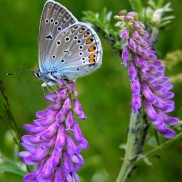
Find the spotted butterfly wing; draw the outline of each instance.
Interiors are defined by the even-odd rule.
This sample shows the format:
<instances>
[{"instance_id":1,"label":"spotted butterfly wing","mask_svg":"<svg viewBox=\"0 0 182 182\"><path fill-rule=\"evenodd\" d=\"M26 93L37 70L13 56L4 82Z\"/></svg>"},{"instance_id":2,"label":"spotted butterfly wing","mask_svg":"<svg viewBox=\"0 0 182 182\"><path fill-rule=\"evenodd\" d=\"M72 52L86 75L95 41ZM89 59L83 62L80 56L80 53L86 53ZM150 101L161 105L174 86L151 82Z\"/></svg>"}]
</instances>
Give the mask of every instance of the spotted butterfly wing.
<instances>
[{"instance_id":1,"label":"spotted butterfly wing","mask_svg":"<svg viewBox=\"0 0 182 182\"><path fill-rule=\"evenodd\" d=\"M37 77L41 78L46 82L50 82L55 81L60 79L64 79L73 80L79 77L87 74L99 67L101 64L102 53L102 49L100 41L95 31L91 27L84 23L78 22L74 16L64 7L58 3L51 0L46 2L44 7L41 19L40 31L39 40L39 69L34 75Z\"/></svg>"},{"instance_id":2,"label":"spotted butterfly wing","mask_svg":"<svg viewBox=\"0 0 182 182\"><path fill-rule=\"evenodd\" d=\"M50 49L54 40L59 33L66 28L75 23L78 22L77 20L65 7L58 3L54 1L50 0L48 0L45 4L43 9L40 23L39 40L39 67L41 71L45 68L44 67L45 61L47 61L47 57Z\"/></svg>"},{"instance_id":3,"label":"spotted butterfly wing","mask_svg":"<svg viewBox=\"0 0 182 182\"><path fill-rule=\"evenodd\" d=\"M63 31L59 33L57 37L55 39L51 47L49 54L49 63L45 66L48 66L45 68L50 70L48 71L51 71L53 76L59 79L63 79L65 78L69 80L72 80L85 75L89 73L97 68L101 65L102 50L100 41L97 35L93 29L86 24L82 23L75 23Z\"/></svg>"}]
</instances>

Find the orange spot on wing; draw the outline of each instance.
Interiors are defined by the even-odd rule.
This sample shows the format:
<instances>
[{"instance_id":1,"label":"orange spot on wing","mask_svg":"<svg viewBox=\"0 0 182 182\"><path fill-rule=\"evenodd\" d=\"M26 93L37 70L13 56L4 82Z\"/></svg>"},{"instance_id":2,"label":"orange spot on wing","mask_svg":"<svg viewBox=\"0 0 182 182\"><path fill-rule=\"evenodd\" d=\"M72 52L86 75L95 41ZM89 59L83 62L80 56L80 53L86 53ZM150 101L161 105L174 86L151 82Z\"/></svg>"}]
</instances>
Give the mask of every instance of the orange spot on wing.
<instances>
[{"instance_id":1,"label":"orange spot on wing","mask_svg":"<svg viewBox=\"0 0 182 182\"><path fill-rule=\"evenodd\" d=\"M86 44L92 44L93 43L93 39L92 38L89 38L86 40Z\"/></svg>"},{"instance_id":2,"label":"orange spot on wing","mask_svg":"<svg viewBox=\"0 0 182 182\"><path fill-rule=\"evenodd\" d=\"M90 34L90 32L88 31L84 33L84 37L88 37Z\"/></svg>"},{"instance_id":3,"label":"orange spot on wing","mask_svg":"<svg viewBox=\"0 0 182 182\"><path fill-rule=\"evenodd\" d=\"M92 46L89 47L88 51L91 52L95 52L96 48L93 44Z\"/></svg>"},{"instance_id":4,"label":"orange spot on wing","mask_svg":"<svg viewBox=\"0 0 182 182\"><path fill-rule=\"evenodd\" d=\"M95 62L95 59L91 59L88 61L92 64L96 63Z\"/></svg>"},{"instance_id":5,"label":"orange spot on wing","mask_svg":"<svg viewBox=\"0 0 182 182\"><path fill-rule=\"evenodd\" d=\"M94 54L90 54L88 57L91 59L94 59L95 57L95 55Z\"/></svg>"}]
</instances>

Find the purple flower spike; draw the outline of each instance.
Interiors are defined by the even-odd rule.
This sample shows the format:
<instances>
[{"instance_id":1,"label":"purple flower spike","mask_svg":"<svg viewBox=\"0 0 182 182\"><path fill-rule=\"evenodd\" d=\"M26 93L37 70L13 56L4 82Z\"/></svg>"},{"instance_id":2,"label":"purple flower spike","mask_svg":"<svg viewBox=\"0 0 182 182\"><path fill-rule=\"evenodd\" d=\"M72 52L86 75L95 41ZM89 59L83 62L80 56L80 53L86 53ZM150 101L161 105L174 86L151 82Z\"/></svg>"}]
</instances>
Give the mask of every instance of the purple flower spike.
<instances>
[{"instance_id":1,"label":"purple flower spike","mask_svg":"<svg viewBox=\"0 0 182 182\"><path fill-rule=\"evenodd\" d=\"M70 130L74 122L73 111L71 110L69 110L66 118L65 123L67 127L68 130Z\"/></svg>"},{"instance_id":2,"label":"purple flower spike","mask_svg":"<svg viewBox=\"0 0 182 182\"><path fill-rule=\"evenodd\" d=\"M84 113L81 106L80 102L76 99L74 99L74 108L76 113L80 119L85 120L87 118Z\"/></svg>"},{"instance_id":3,"label":"purple flower spike","mask_svg":"<svg viewBox=\"0 0 182 182\"><path fill-rule=\"evenodd\" d=\"M127 11L126 10L122 10L117 14L121 16L126 15Z\"/></svg>"},{"instance_id":4,"label":"purple flower spike","mask_svg":"<svg viewBox=\"0 0 182 182\"><path fill-rule=\"evenodd\" d=\"M56 92L49 94L45 96L46 100L54 102L44 111L41 111L36 113L37 118L32 125L26 123L24 127L29 134L22 137L22 145L27 151L20 152L19 155L27 165L31 165L38 164L37 168L32 172L23 177L25 182L42 181L53 181L58 182L71 181L79 181L79 177L76 173L84 163L84 161L80 153L83 149L88 148L88 141L84 138L79 126L74 117L74 111L80 119L87 119L83 111L80 103L75 97L76 92L74 83L60 80L58 83L59 88Z\"/></svg>"},{"instance_id":5,"label":"purple flower spike","mask_svg":"<svg viewBox=\"0 0 182 182\"><path fill-rule=\"evenodd\" d=\"M131 79L131 81L136 81L137 77L137 72L134 64L132 60L129 65L129 76Z\"/></svg>"},{"instance_id":6,"label":"purple flower spike","mask_svg":"<svg viewBox=\"0 0 182 182\"><path fill-rule=\"evenodd\" d=\"M130 57L129 50L128 46L125 46L123 49L122 53L122 57L123 63L122 63L125 68L127 65L128 60L129 62L129 55Z\"/></svg>"},{"instance_id":7,"label":"purple flower spike","mask_svg":"<svg viewBox=\"0 0 182 182\"><path fill-rule=\"evenodd\" d=\"M135 41L131 38L129 38L128 43L129 48L134 52L136 52L136 45Z\"/></svg>"},{"instance_id":8,"label":"purple flower spike","mask_svg":"<svg viewBox=\"0 0 182 182\"><path fill-rule=\"evenodd\" d=\"M118 21L121 21L117 24L121 29L121 40L123 44L124 42L122 53L122 65L125 67L129 67L128 73L131 81L132 99L131 105L134 113L138 113L143 106L144 109L148 117L151 121L155 129L160 132L163 136L167 138L171 138L175 136L175 132L167 127L174 125L178 123L178 118L170 116L166 113L174 111L174 102L168 99L174 98L174 93L170 91L174 85L169 84L169 78L165 77L164 74L165 68L160 60L158 60L155 52L152 48L152 43L149 39L149 33L145 29L144 25L138 21L138 17L137 13L133 12L126 13L126 10L125 13L119 13ZM39 130L39 128L36 129Z\"/></svg>"},{"instance_id":9,"label":"purple flower spike","mask_svg":"<svg viewBox=\"0 0 182 182\"><path fill-rule=\"evenodd\" d=\"M58 167L56 170L54 180L56 182L60 182L65 181L64 173L63 172L61 167Z\"/></svg>"},{"instance_id":10,"label":"purple flower spike","mask_svg":"<svg viewBox=\"0 0 182 182\"><path fill-rule=\"evenodd\" d=\"M127 28L123 31L122 36L122 41L124 44L125 40L127 40L129 37L129 30Z\"/></svg>"},{"instance_id":11,"label":"purple flower spike","mask_svg":"<svg viewBox=\"0 0 182 182\"><path fill-rule=\"evenodd\" d=\"M132 105L133 111L134 113L138 113L138 112L141 107L141 97L138 95L134 96L132 98Z\"/></svg>"},{"instance_id":12,"label":"purple flower spike","mask_svg":"<svg viewBox=\"0 0 182 182\"><path fill-rule=\"evenodd\" d=\"M57 94L55 93L51 93L45 96L46 100L51 101L55 101L57 97Z\"/></svg>"}]
</instances>

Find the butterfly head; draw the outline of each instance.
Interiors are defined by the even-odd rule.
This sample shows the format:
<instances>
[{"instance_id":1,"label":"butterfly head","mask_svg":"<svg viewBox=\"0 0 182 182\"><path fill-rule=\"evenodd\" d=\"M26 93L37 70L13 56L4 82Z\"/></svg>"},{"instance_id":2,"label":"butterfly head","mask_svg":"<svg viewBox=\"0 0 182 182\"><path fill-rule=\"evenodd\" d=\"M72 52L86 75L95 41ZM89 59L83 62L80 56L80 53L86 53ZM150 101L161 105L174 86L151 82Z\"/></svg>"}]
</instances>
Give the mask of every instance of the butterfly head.
<instances>
[{"instance_id":1,"label":"butterfly head","mask_svg":"<svg viewBox=\"0 0 182 182\"><path fill-rule=\"evenodd\" d=\"M35 69L37 70L33 71L33 74L36 78L41 79L41 74L40 69Z\"/></svg>"}]
</instances>

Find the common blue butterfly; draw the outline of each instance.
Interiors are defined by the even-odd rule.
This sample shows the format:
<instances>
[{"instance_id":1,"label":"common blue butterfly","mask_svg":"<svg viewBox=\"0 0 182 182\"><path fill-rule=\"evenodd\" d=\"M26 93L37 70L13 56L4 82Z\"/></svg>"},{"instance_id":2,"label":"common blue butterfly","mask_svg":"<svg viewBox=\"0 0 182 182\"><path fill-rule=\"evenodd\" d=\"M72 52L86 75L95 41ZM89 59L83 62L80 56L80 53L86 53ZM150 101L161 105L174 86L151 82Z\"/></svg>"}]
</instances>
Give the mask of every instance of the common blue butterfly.
<instances>
[{"instance_id":1,"label":"common blue butterfly","mask_svg":"<svg viewBox=\"0 0 182 182\"><path fill-rule=\"evenodd\" d=\"M88 24L80 22L74 17L70 11L60 4L52 0L48 0L45 4L43 9L41 18L40 22L39 39L39 68L33 73L36 77L41 79L45 82L41 86L53 85L57 80L61 79L74 80L79 77L83 76L97 69L101 65L102 61L102 49L100 40L96 33Z\"/></svg>"}]
</instances>

